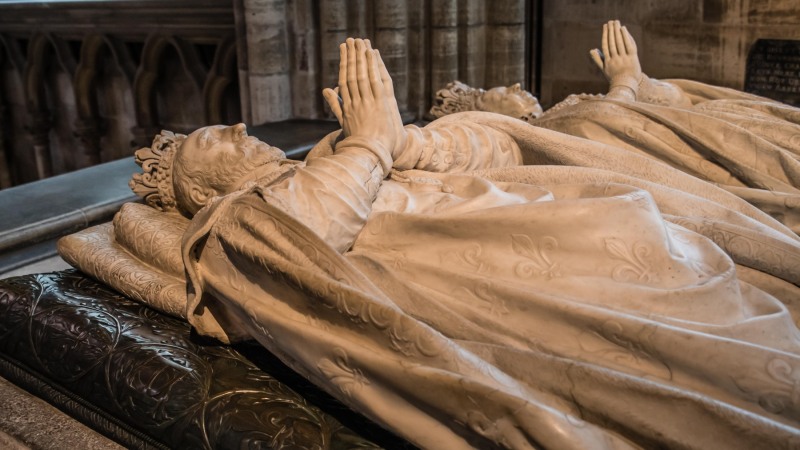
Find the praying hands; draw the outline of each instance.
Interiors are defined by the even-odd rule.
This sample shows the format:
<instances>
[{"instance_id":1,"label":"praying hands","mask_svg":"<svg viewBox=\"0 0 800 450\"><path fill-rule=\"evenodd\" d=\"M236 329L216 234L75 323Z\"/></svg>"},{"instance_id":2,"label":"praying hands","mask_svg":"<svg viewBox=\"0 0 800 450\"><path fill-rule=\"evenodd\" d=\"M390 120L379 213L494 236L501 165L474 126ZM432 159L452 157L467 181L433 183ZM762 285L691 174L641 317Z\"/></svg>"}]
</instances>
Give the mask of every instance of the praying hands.
<instances>
[{"instance_id":1,"label":"praying hands","mask_svg":"<svg viewBox=\"0 0 800 450\"><path fill-rule=\"evenodd\" d=\"M621 25L617 19L604 24L601 44L602 50L594 49L590 51L590 55L595 63L603 72L610 84L609 97L614 99L635 101L644 75L642 71L638 56L636 43L626 27Z\"/></svg>"},{"instance_id":2,"label":"praying hands","mask_svg":"<svg viewBox=\"0 0 800 450\"><path fill-rule=\"evenodd\" d=\"M345 139L355 143L364 144L374 151L376 145L382 148L379 152L386 152L394 160L404 148L407 138L407 133L403 126L394 93L392 81L378 50L373 50L369 40L348 38L346 42L340 45L340 62L339 83L336 89L327 88L323 90L323 95L343 129Z\"/></svg>"}]
</instances>

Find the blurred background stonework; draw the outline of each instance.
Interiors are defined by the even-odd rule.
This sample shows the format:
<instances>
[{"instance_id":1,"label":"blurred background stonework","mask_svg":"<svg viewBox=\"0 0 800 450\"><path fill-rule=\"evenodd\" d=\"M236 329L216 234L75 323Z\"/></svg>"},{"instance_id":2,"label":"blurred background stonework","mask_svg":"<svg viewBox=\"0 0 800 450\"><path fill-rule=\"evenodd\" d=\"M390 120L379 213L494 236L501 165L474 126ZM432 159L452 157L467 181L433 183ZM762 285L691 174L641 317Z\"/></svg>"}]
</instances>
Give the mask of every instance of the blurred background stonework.
<instances>
[{"instance_id":1,"label":"blurred background stonework","mask_svg":"<svg viewBox=\"0 0 800 450\"><path fill-rule=\"evenodd\" d=\"M644 71L654 78L685 78L743 90L748 53L758 39L800 40L800 4L795 0L545 0L542 44L542 85L541 98L544 105L551 104L572 93L600 93L605 87L605 83L586 56L588 50L599 46L601 23L611 18L619 19L626 25L636 39Z\"/></svg>"},{"instance_id":2,"label":"blurred background stonework","mask_svg":"<svg viewBox=\"0 0 800 450\"><path fill-rule=\"evenodd\" d=\"M338 44L348 36L368 36L381 51L394 79L398 101L406 119L422 118L429 108L435 91L455 79L480 88L519 83L539 96L545 108L572 93L603 93L606 82L588 59L588 50L599 45L602 22L616 18L623 20L638 41L645 72L656 78L681 77L742 89L748 52L758 39L800 39L800 11L795 0L219 0L119 1L81 2L0 2L0 187L7 187L129 156L162 128L185 133L205 124L245 122L254 125L293 119L330 119L319 94L322 88L336 84L338 65Z\"/></svg>"}]
</instances>

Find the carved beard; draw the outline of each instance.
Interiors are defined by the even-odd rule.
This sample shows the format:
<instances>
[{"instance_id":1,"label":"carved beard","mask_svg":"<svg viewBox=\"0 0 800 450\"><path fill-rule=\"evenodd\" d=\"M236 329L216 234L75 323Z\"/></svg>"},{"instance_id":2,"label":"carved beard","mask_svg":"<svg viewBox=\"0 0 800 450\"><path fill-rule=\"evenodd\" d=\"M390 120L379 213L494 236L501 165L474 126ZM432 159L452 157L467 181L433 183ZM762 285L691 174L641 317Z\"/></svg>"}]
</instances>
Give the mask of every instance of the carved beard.
<instances>
[{"instance_id":1,"label":"carved beard","mask_svg":"<svg viewBox=\"0 0 800 450\"><path fill-rule=\"evenodd\" d=\"M259 167L282 160L285 156L282 151L263 142L252 136L248 136L237 146L238 154L222 154L217 165L218 170L209 174L209 184L219 193L227 193L244 177Z\"/></svg>"},{"instance_id":2,"label":"carved beard","mask_svg":"<svg viewBox=\"0 0 800 450\"><path fill-rule=\"evenodd\" d=\"M239 150L244 152L244 157L240 163L244 169L241 173L245 174L260 166L283 159L285 156L282 151L263 142L252 136L247 136L244 142L239 146Z\"/></svg>"}]
</instances>

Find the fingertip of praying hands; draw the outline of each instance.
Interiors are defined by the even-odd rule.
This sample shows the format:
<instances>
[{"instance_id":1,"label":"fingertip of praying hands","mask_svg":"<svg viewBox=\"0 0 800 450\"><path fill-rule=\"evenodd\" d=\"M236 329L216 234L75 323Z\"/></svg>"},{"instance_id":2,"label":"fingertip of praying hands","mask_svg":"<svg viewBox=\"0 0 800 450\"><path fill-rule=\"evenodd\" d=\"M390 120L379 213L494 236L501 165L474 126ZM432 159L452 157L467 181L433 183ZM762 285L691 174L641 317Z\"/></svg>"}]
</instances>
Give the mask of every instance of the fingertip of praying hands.
<instances>
[{"instance_id":1,"label":"fingertip of praying hands","mask_svg":"<svg viewBox=\"0 0 800 450\"><path fill-rule=\"evenodd\" d=\"M384 67L378 51L372 48L371 41L367 39L349 38L340 45L340 61L339 94L342 98L345 109L349 104L360 103L368 103L379 99L385 95L385 84Z\"/></svg>"}]
</instances>

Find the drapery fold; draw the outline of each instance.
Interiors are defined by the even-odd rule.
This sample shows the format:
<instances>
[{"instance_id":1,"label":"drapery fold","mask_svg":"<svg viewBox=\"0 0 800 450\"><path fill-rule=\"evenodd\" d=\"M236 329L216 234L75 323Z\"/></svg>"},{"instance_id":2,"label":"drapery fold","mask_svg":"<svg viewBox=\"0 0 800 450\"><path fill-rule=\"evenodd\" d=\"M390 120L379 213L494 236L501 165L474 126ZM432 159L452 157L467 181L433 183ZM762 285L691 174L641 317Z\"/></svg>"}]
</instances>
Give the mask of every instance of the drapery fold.
<instances>
[{"instance_id":1,"label":"drapery fold","mask_svg":"<svg viewBox=\"0 0 800 450\"><path fill-rule=\"evenodd\" d=\"M692 106L687 108L636 102L620 102L594 96L574 96L561 106L557 106L533 123L537 126L608 144L635 154L657 159L688 174L719 185L777 218L796 233L800 230L800 112L796 108L754 95L689 80L671 79L665 81L681 89L691 101Z\"/></svg>"},{"instance_id":2,"label":"drapery fold","mask_svg":"<svg viewBox=\"0 0 800 450\"><path fill-rule=\"evenodd\" d=\"M518 120L486 113L462 113L434 122L429 132L467 122L511 137L527 166L486 169L459 174L406 170L383 180L352 248L341 254L315 232L315 216L295 217L266 185L224 196L196 216L183 238L182 255L189 282L186 316L199 332L225 340L254 338L300 373L348 405L423 448L621 448L663 446L690 448L789 448L800 444L800 404L794 391L800 364L797 269L800 265L800 239L784 225L736 195L644 155L525 124ZM311 155L329 154L335 136L328 137Z\"/></svg>"},{"instance_id":3,"label":"drapery fold","mask_svg":"<svg viewBox=\"0 0 800 450\"><path fill-rule=\"evenodd\" d=\"M638 188L600 180L620 176L601 169L534 166L483 171L482 176L426 173L427 181L414 181L413 172L386 193L405 190L424 199L403 211L374 209L353 248L342 256L323 242L308 227L251 192L231 200L199 241L187 240L189 270L200 274L198 289L215 298L216 307L188 309L190 320L202 332L214 332L206 316L221 306L241 328L297 370L352 407L424 448L507 446L513 448L623 448L658 444L691 448L780 448L797 441L798 406L792 396L792 374L800 365L797 330L789 310L777 299L738 279L734 261L713 241L676 223L693 216L664 217L654 196ZM766 216L762 228L793 258L800 254L800 244ZM662 187L661 197L672 196L673 208L683 199L711 203L708 199ZM732 221L760 222L737 212Z\"/></svg>"}]
</instances>

